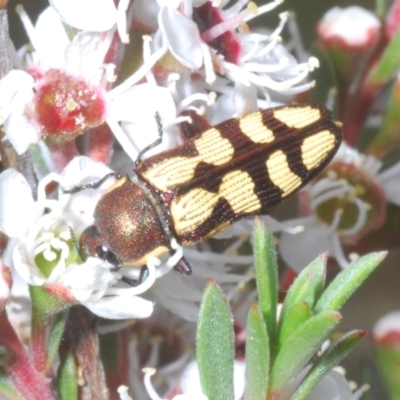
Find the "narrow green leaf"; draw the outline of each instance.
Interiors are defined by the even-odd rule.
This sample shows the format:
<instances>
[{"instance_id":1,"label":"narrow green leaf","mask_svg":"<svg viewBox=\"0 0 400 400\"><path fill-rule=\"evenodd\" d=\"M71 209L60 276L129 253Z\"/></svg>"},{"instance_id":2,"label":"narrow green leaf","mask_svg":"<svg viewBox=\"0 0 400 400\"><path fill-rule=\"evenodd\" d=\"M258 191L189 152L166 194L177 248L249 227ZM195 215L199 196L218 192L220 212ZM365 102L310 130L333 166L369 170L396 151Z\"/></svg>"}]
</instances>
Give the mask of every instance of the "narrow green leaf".
<instances>
[{"instance_id":1,"label":"narrow green leaf","mask_svg":"<svg viewBox=\"0 0 400 400\"><path fill-rule=\"evenodd\" d=\"M36 320L40 325L42 320L43 319L47 319L51 316L69 307L71 307L72 303L64 300L61 296L57 296L53 295L46 291L43 287L39 286L29 286L29 290L32 301L32 311L35 316L34 324Z\"/></svg>"},{"instance_id":2,"label":"narrow green leaf","mask_svg":"<svg viewBox=\"0 0 400 400\"><path fill-rule=\"evenodd\" d=\"M280 321L283 321L291 308L295 305L299 303L305 302L309 304L310 308L313 308L315 304L322 292L325 282L326 266L327 254L325 253L318 257L303 270L292 284L285 298L280 318Z\"/></svg>"},{"instance_id":3,"label":"narrow green leaf","mask_svg":"<svg viewBox=\"0 0 400 400\"><path fill-rule=\"evenodd\" d=\"M355 346L365 335L367 331L357 330L348 333L342 336L339 340L329 347L313 367L292 397L291 400L306 400L311 392L321 379L331 370L342 361L342 360Z\"/></svg>"},{"instance_id":4,"label":"narrow green leaf","mask_svg":"<svg viewBox=\"0 0 400 400\"><path fill-rule=\"evenodd\" d=\"M276 329L277 305L278 284L276 252L273 237L259 218L255 218L254 241L254 257L259 305L262 314L267 327L268 335L271 345L275 343Z\"/></svg>"},{"instance_id":5,"label":"narrow green leaf","mask_svg":"<svg viewBox=\"0 0 400 400\"><path fill-rule=\"evenodd\" d=\"M265 324L260 310L258 305L253 305L249 311L247 323L246 348L246 387L245 400L265 400L267 392L268 386L269 362L270 360L269 353L269 339Z\"/></svg>"},{"instance_id":6,"label":"narrow green leaf","mask_svg":"<svg viewBox=\"0 0 400 400\"><path fill-rule=\"evenodd\" d=\"M228 303L219 287L211 280L206 287L200 310L197 331L197 358L201 383L203 392L210 400L229 400L234 399L233 370L234 354L234 334L232 322L233 318Z\"/></svg>"},{"instance_id":7,"label":"narrow green leaf","mask_svg":"<svg viewBox=\"0 0 400 400\"><path fill-rule=\"evenodd\" d=\"M400 116L398 111L400 107L400 92L397 80L392 84L392 88L390 96L387 100L387 104L385 108L383 118L380 124L378 133L368 147L368 154L371 154L380 159L394 148L400 144L400 137L398 133L398 127L400 124Z\"/></svg>"},{"instance_id":8,"label":"narrow green leaf","mask_svg":"<svg viewBox=\"0 0 400 400\"><path fill-rule=\"evenodd\" d=\"M371 75L368 84L372 86L379 85L384 85L397 73L400 66L400 29L389 42L384 51L377 65L375 71Z\"/></svg>"},{"instance_id":9,"label":"narrow green leaf","mask_svg":"<svg viewBox=\"0 0 400 400\"><path fill-rule=\"evenodd\" d=\"M290 335L298 329L305 322L312 317L311 309L308 303L306 301L298 303L291 307L285 318L282 322L279 332L278 337L278 353Z\"/></svg>"},{"instance_id":10,"label":"narrow green leaf","mask_svg":"<svg viewBox=\"0 0 400 400\"><path fill-rule=\"evenodd\" d=\"M58 354L59 348L60 343L63 335L67 316L67 312L62 312L57 315L51 333L48 346L48 361L49 365L53 365L53 363Z\"/></svg>"},{"instance_id":11,"label":"narrow green leaf","mask_svg":"<svg viewBox=\"0 0 400 400\"><path fill-rule=\"evenodd\" d=\"M321 296L314 309L313 312L316 313L329 310L339 310L353 293L362 283L375 269L380 264L387 254L386 252L375 252L361 257L352 263L338 274Z\"/></svg>"},{"instance_id":12,"label":"narrow green leaf","mask_svg":"<svg viewBox=\"0 0 400 400\"><path fill-rule=\"evenodd\" d=\"M392 331L393 336L391 339L388 332L385 339L381 338L380 342L374 343L374 347L375 359L377 363L380 375L386 390L388 393L391 400L400 400L400 381L399 377L400 365L400 349L398 345L398 341L395 337Z\"/></svg>"},{"instance_id":13,"label":"narrow green leaf","mask_svg":"<svg viewBox=\"0 0 400 400\"><path fill-rule=\"evenodd\" d=\"M273 396L282 391L289 380L299 373L319 349L324 340L326 340L341 318L339 313L331 311L327 311L319 314L312 317L302 325L284 342L281 350L278 354L272 367L270 377L270 393Z\"/></svg>"},{"instance_id":14,"label":"narrow green leaf","mask_svg":"<svg viewBox=\"0 0 400 400\"><path fill-rule=\"evenodd\" d=\"M58 392L60 400L78 400L78 376L77 369L74 357L72 352L69 352L66 357L62 362L59 368L58 378L57 382Z\"/></svg>"}]
</instances>

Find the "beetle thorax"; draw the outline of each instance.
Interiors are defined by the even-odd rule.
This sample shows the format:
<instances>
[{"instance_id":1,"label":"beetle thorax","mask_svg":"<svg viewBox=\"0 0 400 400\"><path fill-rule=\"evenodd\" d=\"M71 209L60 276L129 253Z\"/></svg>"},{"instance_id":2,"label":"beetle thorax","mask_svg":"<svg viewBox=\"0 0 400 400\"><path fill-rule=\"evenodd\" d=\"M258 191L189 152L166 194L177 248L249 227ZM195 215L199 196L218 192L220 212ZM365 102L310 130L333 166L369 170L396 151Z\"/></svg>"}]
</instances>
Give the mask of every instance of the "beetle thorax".
<instances>
[{"instance_id":1,"label":"beetle thorax","mask_svg":"<svg viewBox=\"0 0 400 400\"><path fill-rule=\"evenodd\" d=\"M101 198L96 207L94 214L95 224L99 231L105 245L113 252L117 254L122 264L133 265L145 265L149 256L159 257L160 255L169 251L170 247L167 235L164 231L156 208L145 191L126 177L123 177L116 182Z\"/></svg>"}]
</instances>

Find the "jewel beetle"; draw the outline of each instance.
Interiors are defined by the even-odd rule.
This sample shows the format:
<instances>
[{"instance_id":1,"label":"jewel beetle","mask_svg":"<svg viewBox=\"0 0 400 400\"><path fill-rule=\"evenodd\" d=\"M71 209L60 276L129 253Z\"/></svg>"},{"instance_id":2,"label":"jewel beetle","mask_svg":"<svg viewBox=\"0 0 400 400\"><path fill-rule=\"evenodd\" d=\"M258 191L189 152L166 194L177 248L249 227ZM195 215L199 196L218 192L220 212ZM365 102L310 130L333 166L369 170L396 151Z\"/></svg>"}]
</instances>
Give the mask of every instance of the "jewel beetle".
<instances>
[{"instance_id":1,"label":"jewel beetle","mask_svg":"<svg viewBox=\"0 0 400 400\"><path fill-rule=\"evenodd\" d=\"M141 156L148 148L141 152L135 165L136 180L112 172L97 182L64 191L72 194L80 190L99 187L108 177L115 177L115 182L100 198L94 212L94 225L85 230L80 239L80 250L83 257L96 256L108 261L116 268L123 266L145 267L150 257L159 257L166 253L173 254L177 245L190 245L211 237L240 219L254 215L267 214L269 209L302 187L315 177L329 162L337 151L342 139L340 123L334 122L330 111L321 105L306 104L275 107L251 113L240 118L233 118L214 126L176 147L143 160ZM182 258L177 264L176 269L185 274L190 274L190 265ZM160 142L161 138L150 147Z\"/></svg>"}]
</instances>

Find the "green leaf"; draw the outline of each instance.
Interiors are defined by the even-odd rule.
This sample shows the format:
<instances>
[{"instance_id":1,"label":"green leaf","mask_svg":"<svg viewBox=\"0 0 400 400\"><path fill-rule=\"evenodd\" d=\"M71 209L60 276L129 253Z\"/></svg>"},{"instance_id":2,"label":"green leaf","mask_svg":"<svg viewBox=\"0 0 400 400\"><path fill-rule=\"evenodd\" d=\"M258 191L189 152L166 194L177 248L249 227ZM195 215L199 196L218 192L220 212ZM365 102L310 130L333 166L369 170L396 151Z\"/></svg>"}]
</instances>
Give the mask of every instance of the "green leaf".
<instances>
[{"instance_id":1,"label":"green leaf","mask_svg":"<svg viewBox=\"0 0 400 400\"><path fill-rule=\"evenodd\" d=\"M265 400L268 387L269 361L270 363L269 350L269 340L265 324L260 310L258 305L253 305L249 311L247 323L246 348L246 387L245 400Z\"/></svg>"},{"instance_id":2,"label":"green leaf","mask_svg":"<svg viewBox=\"0 0 400 400\"><path fill-rule=\"evenodd\" d=\"M377 85L380 86L385 84L397 73L400 66L400 30L398 30L394 37L390 40L377 64L376 68L371 75L368 82L368 86L373 86Z\"/></svg>"},{"instance_id":3,"label":"green leaf","mask_svg":"<svg viewBox=\"0 0 400 400\"><path fill-rule=\"evenodd\" d=\"M285 298L280 318L280 321L284 321L290 309L297 304L304 302L308 304L310 308L313 308L315 304L322 292L325 282L326 264L327 254L325 253L318 257L308 266L302 271L291 286Z\"/></svg>"},{"instance_id":4,"label":"green leaf","mask_svg":"<svg viewBox=\"0 0 400 400\"><path fill-rule=\"evenodd\" d=\"M324 340L326 340L341 318L339 313L331 311L327 311L319 314L312 317L297 329L283 344L281 351L278 353L271 371L270 378L270 393L272 398L282 391L289 380L299 373L320 348Z\"/></svg>"},{"instance_id":5,"label":"green leaf","mask_svg":"<svg viewBox=\"0 0 400 400\"><path fill-rule=\"evenodd\" d=\"M78 400L78 374L73 353L69 352L66 357L62 362L59 368L58 379L57 383L59 398L62 400Z\"/></svg>"},{"instance_id":6,"label":"green leaf","mask_svg":"<svg viewBox=\"0 0 400 400\"><path fill-rule=\"evenodd\" d=\"M385 108L382 122L380 123L379 132L371 143L368 148L368 153L373 155L380 159L400 144L400 137L399 133L400 119L399 111L400 105L400 89L397 81L393 83L390 97Z\"/></svg>"},{"instance_id":7,"label":"green leaf","mask_svg":"<svg viewBox=\"0 0 400 400\"><path fill-rule=\"evenodd\" d=\"M46 319L51 316L73 305L74 304L62 298L62 296L53 295L46 291L43 287L37 286L29 286L30 295L32 300L32 312L40 325L42 319Z\"/></svg>"},{"instance_id":8,"label":"green leaf","mask_svg":"<svg viewBox=\"0 0 400 400\"><path fill-rule=\"evenodd\" d=\"M400 365L400 350L397 339L387 337L379 342L374 343L375 358L379 368L379 372L385 386L385 388L388 393L391 400L400 400L400 381L399 377Z\"/></svg>"},{"instance_id":9,"label":"green leaf","mask_svg":"<svg viewBox=\"0 0 400 400\"><path fill-rule=\"evenodd\" d=\"M314 309L314 313L330 310L339 310L353 293L362 283L375 269L380 264L387 254L386 252L375 252L361 257L352 263L338 274L321 296Z\"/></svg>"},{"instance_id":10,"label":"green leaf","mask_svg":"<svg viewBox=\"0 0 400 400\"><path fill-rule=\"evenodd\" d=\"M219 287L211 280L206 287L200 310L197 331L197 358L201 383L203 392L210 400L234 400L233 370L234 356L234 334L232 322L233 318L228 303Z\"/></svg>"},{"instance_id":11,"label":"green leaf","mask_svg":"<svg viewBox=\"0 0 400 400\"><path fill-rule=\"evenodd\" d=\"M365 335L366 331L357 330L348 333L342 336L339 340L329 347L313 367L294 394L291 398L291 400L306 400L311 392L321 379L331 370L342 361L342 360L355 346Z\"/></svg>"},{"instance_id":12,"label":"green leaf","mask_svg":"<svg viewBox=\"0 0 400 400\"><path fill-rule=\"evenodd\" d=\"M271 345L275 343L277 310L277 296L278 290L277 263L276 252L273 237L259 218L255 218L254 241L254 257L257 289L260 309L267 327L268 335Z\"/></svg>"},{"instance_id":13,"label":"green leaf","mask_svg":"<svg viewBox=\"0 0 400 400\"><path fill-rule=\"evenodd\" d=\"M299 328L305 322L312 317L311 309L308 303L306 301L298 303L291 307L285 318L282 322L279 332L278 339L278 353L289 336Z\"/></svg>"},{"instance_id":14,"label":"green leaf","mask_svg":"<svg viewBox=\"0 0 400 400\"><path fill-rule=\"evenodd\" d=\"M48 362L51 366L58 355L59 347L64 331L66 321L67 313L65 312L61 312L56 316L54 325L51 332L48 345Z\"/></svg>"}]
</instances>

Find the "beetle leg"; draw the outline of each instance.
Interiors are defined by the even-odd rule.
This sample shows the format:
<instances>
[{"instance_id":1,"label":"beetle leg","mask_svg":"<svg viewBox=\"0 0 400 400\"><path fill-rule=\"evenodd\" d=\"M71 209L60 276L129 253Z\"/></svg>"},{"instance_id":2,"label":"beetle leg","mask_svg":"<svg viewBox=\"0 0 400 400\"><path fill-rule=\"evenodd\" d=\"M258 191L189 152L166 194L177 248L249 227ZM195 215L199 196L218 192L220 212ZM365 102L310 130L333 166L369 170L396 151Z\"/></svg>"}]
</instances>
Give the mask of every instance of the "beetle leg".
<instances>
[{"instance_id":1,"label":"beetle leg","mask_svg":"<svg viewBox=\"0 0 400 400\"><path fill-rule=\"evenodd\" d=\"M128 278L124 276L121 279L121 281L133 287L135 287L139 285L145 281L149 275L147 266L145 265L141 267L138 279L137 280L129 278Z\"/></svg>"},{"instance_id":2,"label":"beetle leg","mask_svg":"<svg viewBox=\"0 0 400 400\"><path fill-rule=\"evenodd\" d=\"M192 274L192 270L190 265L188 261L183 257L176 263L176 264L173 269L186 276L190 275Z\"/></svg>"},{"instance_id":3,"label":"beetle leg","mask_svg":"<svg viewBox=\"0 0 400 400\"><path fill-rule=\"evenodd\" d=\"M152 149L161 143L162 141L163 132L161 118L158 112L156 112L155 117L157 125L158 131L158 139L157 139L152 143L140 151L135 162L135 167L139 166L138 165L142 160L142 156L148 151Z\"/></svg>"},{"instance_id":4,"label":"beetle leg","mask_svg":"<svg viewBox=\"0 0 400 400\"><path fill-rule=\"evenodd\" d=\"M148 271L147 265L143 265L140 270L139 276L137 281L137 285L139 285L145 281L148 278L149 274L149 269Z\"/></svg>"},{"instance_id":5,"label":"beetle leg","mask_svg":"<svg viewBox=\"0 0 400 400\"><path fill-rule=\"evenodd\" d=\"M124 276L121 279L121 281L129 285L130 286L134 287L138 285L138 281L134 279L128 278Z\"/></svg>"},{"instance_id":6,"label":"beetle leg","mask_svg":"<svg viewBox=\"0 0 400 400\"><path fill-rule=\"evenodd\" d=\"M123 176L122 175L115 172L111 172L99 180L95 182L85 184L73 187L70 189L61 188L63 194L73 194L86 189L96 189L100 187L105 181L111 177L116 178L114 179L119 179Z\"/></svg>"}]
</instances>

